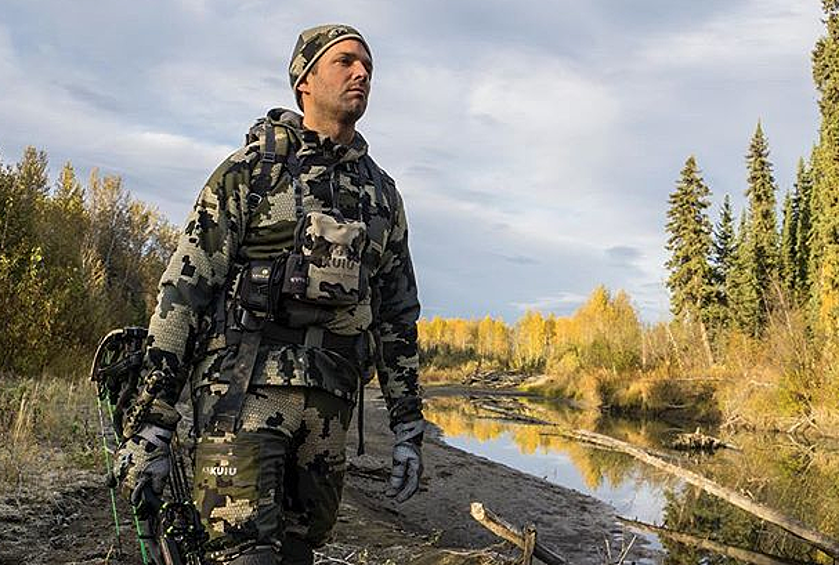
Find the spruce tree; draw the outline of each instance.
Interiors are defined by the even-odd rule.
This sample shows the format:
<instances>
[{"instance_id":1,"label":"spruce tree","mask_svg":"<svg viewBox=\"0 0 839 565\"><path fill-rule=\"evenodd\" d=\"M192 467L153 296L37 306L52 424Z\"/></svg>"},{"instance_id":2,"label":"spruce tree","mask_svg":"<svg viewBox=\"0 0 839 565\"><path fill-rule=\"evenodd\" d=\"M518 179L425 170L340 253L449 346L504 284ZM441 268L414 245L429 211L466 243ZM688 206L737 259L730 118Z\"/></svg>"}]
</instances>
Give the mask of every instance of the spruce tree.
<instances>
[{"instance_id":1,"label":"spruce tree","mask_svg":"<svg viewBox=\"0 0 839 565\"><path fill-rule=\"evenodd\" d=\"M729 309L731 319L738 328L752 335L756 335L760 330L759 305L759 296L754 278L752 241L749 228L750 222L747 211L741 214L735 242L735 251L731 269L729 273L728 287Z\"/></svg>"},{"instance_id":2,"label":"spruce tree","mask_svg":"<svg viewBox=\"0 0 839 565\"><path fill-rule=\"evenodd\" d=\"M780 250L780 260L779 271L781 283L789 296L793 296L797 289L798 285L797 254L797 246L798 214L794 204L795 200L792 194L787 191L784 200Z\"/></svg>"},{"instance_id":3,"label":"spruce tree","mask_svg":"<svg viewBox=\"0 0 839 565\"><path fill-rule=\"evenodd\" d=\"M749 312L744 312L744 319L748 321L748 331L754 335L760 334L767 320L771 293L771 285L778 279L779 255L779 248L775 207L776 203L775 196L776 188L769 156L768 144L759 121L747 155L748 183L746 194L748 201L747 232L744 247L739 257L744 262L743 267L751 271L742 281L755 287L743 293L751 298L743 306L754 310Z\"/></svg>"},{"instance_id":4,"label":"spruce tree","mask_svg":"<svg viewBox=\"0 0 839 565\"><path fill-rule=\"evenodd\" d=\"M736 247L733 217L729 195L725 195L720 212L720 217L714 231L713 250L711 262L713 276L715 311L713 316L717 325L727 327L731 320L730 303L729 296L731 284L731 273L735 257Z\"/></svg>"},{"instance_id":5,"label":"spruce tree","mask_svg":"<svg viewBox=\"0 0 839 565\"><path fill-rule=\"evenodd\" d=\"M815 85L820 95L819 106L821 115L820 138L814 153L813 172L812 229L809 272L810 290L816 328L828 337L831 345L839 345L839 268L839 75L836 71L839 66L839 0L823 0L822 5L826 18L827 33L817 43L813 53L813 74Z\"/></svg>"},{"instance_id":6,"label":"spruce tree","mask_svg":"<svg viewBox=\"0 0 839 565\"><path fill-rule=\"evenodd\" d=\"M671 294L671 309L676 317L703 322L710 320L710 309L713 302L713 284L711 267L708 260L712 244L711 235L712 229L707 213L710 192L701 177L694 156L690 156L686 161L675 191L670 194L666 228L669 235L666 248L672 254L665 265L670 273L667 284Z\"/></svg>"},{"instance_id":7,"label":"spruce tree","mask_svg":"<svg viewBox=\"0 0 839 565\"><path fill-rule=\"evenodd\" d=\"M793 208L797 210L797 224L795 250L796 288L799 302L809 295L809 283L810 241L812 229L811 216L812 184L811 172L803 159L799 159L796 180L794 185Z\"/></svg>"}]
</instances>

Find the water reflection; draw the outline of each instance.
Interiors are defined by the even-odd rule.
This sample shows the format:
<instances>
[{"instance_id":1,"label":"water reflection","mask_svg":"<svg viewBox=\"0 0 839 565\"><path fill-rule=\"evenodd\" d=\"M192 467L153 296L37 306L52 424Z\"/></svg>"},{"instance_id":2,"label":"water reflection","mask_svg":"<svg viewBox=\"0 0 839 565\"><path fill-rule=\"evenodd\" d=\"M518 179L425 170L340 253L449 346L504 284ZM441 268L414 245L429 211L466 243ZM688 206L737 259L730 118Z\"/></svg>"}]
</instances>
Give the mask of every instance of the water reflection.
<instances>
[{"instance_id":1,"label":"water reflection","mask_svg":"<svg viewBox=\"0 0 839 565\"><path fill-rule=\"evenodd\" d=\"M618 514L723 543L800 561L826 563L833 560L773 526L763 523L747 513L622 454L590 448L556 434L557 425L566 428L584 428L657 450L665 450L674 435L691 425L678 426L660 421L639 421L606 417L599 413L579 411L562 404L528 398L488 396L440 397L429 400L426 415L439 426L450 444L603 500L615 507ZM740 450L723 450L712 456L680 457L678 462L725 486L749 494L753 499L784 512L833 537L839 537L839 449L834 445L797 438L739 433L729 438ZM667 552L666 564L735 563L732 559L703 550L687 547L663 537L661 541Z\"/></svg>"}]
</instances>

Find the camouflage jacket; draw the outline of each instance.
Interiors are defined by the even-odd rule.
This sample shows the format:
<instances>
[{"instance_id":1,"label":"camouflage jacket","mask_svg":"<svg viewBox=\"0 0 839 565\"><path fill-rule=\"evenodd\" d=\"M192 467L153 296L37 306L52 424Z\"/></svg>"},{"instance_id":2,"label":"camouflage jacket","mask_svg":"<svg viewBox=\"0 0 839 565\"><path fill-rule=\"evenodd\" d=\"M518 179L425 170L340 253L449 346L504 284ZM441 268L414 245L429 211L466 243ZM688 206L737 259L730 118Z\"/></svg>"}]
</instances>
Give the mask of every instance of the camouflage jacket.
<instances>
[{"instance_id":1,"label":"camouflage jacket","mask_svg":"<svg viewBox=\"0 0 839 565\"><path fill-rule=\"evenodd\" d=\"M252 260L273 258L293 245L294 230L297 222L291 178L283 159L271 168L271 189L254 209L248 210L250 187L262 165L259 140L231 154L210 176L187 220L176 249L160 282L158 304L150 322L145 368L149 372L157 368L175 377L164 385L159 399L173 405L190 374L195 387L227 382L230 372L221 370L237 348L225 336L238 267ZM355 335L368 331L378 345L374 359L380 385L390 408L401 403L416 404L418 396L417 371L418 367L416 322L419 310L414 273L408 247L408 233L404 206L391 178L381 174L388 187L383 196L359 170L359 161L368 147L359 133L349 146L340 146L312 131L304 130L299 116L286 110L274 129L278 149L294 150L299 161L305 211L324 211L332 208L330 180L334 181L336 205L347 218L364 221L370 239L362 259L370 274L370 292L358 305L331 307L319 326L336 334ZM357 367L332 351L295 344L276 345L262 344L251 381L255 385L292 385L322 388L342 398L354 399L360 372L368 374L372 367Z\"/></svg>"}]
</instances>

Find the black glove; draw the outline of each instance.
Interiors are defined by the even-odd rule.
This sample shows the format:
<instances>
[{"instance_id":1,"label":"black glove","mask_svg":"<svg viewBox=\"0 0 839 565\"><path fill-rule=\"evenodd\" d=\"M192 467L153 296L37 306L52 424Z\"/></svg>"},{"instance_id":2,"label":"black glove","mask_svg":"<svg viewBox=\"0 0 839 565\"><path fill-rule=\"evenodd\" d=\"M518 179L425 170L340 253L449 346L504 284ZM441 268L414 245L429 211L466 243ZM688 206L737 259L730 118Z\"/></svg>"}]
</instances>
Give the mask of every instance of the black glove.
<instances>
[{"instance_id":1,"label":"black glove","mask_svg":"<svg viewBox=\"0 0 839 565\"><path fill-rule=\"evenodd\" d=\"M402 423L397 423L393 428L395 435L395 441L393 451L393 465L390 480L390 484L385 494L400 503L405 501L415 494L418 489L423 469L421 449L423 432L426 424L423 419Z\"/></svg>"}]
</instances>

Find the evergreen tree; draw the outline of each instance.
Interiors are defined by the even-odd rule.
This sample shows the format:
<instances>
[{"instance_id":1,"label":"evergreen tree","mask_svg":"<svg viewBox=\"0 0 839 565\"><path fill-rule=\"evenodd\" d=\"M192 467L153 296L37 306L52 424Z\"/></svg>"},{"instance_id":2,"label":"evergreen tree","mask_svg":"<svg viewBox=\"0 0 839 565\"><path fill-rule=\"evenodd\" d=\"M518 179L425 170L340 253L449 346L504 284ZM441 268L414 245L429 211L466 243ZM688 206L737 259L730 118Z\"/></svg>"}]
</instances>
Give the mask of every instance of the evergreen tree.
<instances>
[{"instance_id":1,"label":"evergreen tree","mask_svg":"<svg viewBox=\"0 0 839 565\"><path fill-rule=\"evenodd\" d=\"M667 284L671 294L671 309L676 317L705 322L709 319L709 309L713 301L713 284L711 267L708 260L712 244L711 235L712 229L707 213L710 192L701 177L694 156L690 156L686 162L675 190L669 197L668 221L666 227L668 234L667 249L672 254L665 265L670 273Z\"/></svg>"},{"instance_id":2,"label":"evergreen tree","mask_svg":"<svg viewBox=\"0 0 839 565\"><path fill-rule=\"evenodd\" d=\"M731 207L729 195L725 195L721 209L719 221L715 228L713 244L712 264L715 304L714 318L717 324L726 328L731 320L730 303L731 273L735 259L736 247L733 214Z\"/></svg>"},{"instance_id":3,"label":"evergreen tree","mask_svg":"<svg viewBox=\"0 0 839 565\"><path fill-rule=\"evenodd\" d=\"M819 105L821 116L821 122L819 142L814 152L813 177L811 260L809 267L810 292L815 316L815 326L827 336L833 345L839 345L839 259L839 74L836 70L839 66L839 0L823 0L822 5L826 18L827 32L817 43L813 53L813 75L815 84L820 96Z\"/></svg>"},{"instance_id":4,"label":"evergreen tree","mask_svg":"<svg viewBox=\"0 0 839 565\"><path fill-rule=\"evenodd\" d=\"M797 250L798 213L794 205L795 199L791 193L787 191L784 200L780 249L780 262L779 271L781 283L791 297L796 292L798 285Z\"/></svg>"},{"instance_id":5,"label":"evergreen tree","mask_svg":"<svg viewBox=\"0 0 839 565\"><path fill-rule=\"evenodd\" d=\"M794 186L793 207L797 212L797 224L795 250L796 289L799 301L809 294L810 241L812 228L811 217L812 183L811 171L807 167L802 157L798 163L797 176Z\"/></svg>"},{"instance_id":6,"label":"evergreen tree","mask_svg":"<svg viewBox=\"0 0 839 565\"><path fill-rule=\"evenodd\" d=\"M759 335L767 321L772 282L778 280L779 266L779 248L775 207L776 203L775 196L776 188L769 156L768 144L759 121L747 155L748 183L746 193L749 209L747 219L747 231L744 248L740 258L750 273L744 279L744 283L754 285L754 288L747 290L743 295L752 297L742 306L755 309L750 312L744 312L744 319L748 321L748 331L755 335Z\"/></svg>"},{"instance_id":7,"label":"evergreen tree","mask_svg":"<svg viewBox=\"0 0 839 565\"><path fill-rule=\"evenodd\" d=\"M748 211L741 214L736 236L734 257L728 279L728 293L730 318L738 328L751 334L756 335L760 330L761 321L758 315L760 306L759 300L758 287L754 278L752 241L750 236Z\"/></svg>"}]
</instances>

